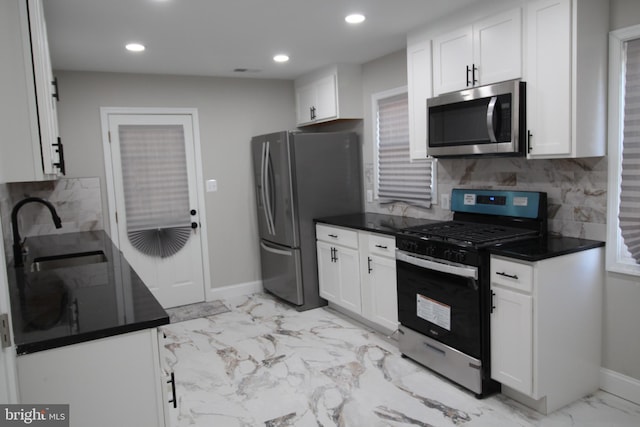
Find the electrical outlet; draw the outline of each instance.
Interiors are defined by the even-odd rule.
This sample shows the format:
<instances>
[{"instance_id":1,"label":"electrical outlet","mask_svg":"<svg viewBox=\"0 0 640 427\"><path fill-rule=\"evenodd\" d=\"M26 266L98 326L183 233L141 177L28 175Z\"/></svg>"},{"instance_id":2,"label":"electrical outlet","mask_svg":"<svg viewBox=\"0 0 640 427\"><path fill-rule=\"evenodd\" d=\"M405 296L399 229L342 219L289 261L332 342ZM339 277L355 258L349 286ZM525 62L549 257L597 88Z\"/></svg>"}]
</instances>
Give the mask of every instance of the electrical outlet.
<instances>
[{"instance_id":1,"label":"electrical outlet","mask_svg":"<svg viewBox=\"0 0 640 427\"><path fill-rule=\"evenodd\" d=\"M373 201L373 190L367 190L366 195L367 201L368 203L372 203Z\"/></svg>"},{"instance_id":2,"label":"electrical outlet","mask_svg":"<svg viewBox=\"0 0 640 427\"><path fill-rule=\"evenodd\" d=\"M441 209L445 210L449 210L450 208L450 196L447 194L442 194L441 197Z\"/></svg>"}]
</instances>

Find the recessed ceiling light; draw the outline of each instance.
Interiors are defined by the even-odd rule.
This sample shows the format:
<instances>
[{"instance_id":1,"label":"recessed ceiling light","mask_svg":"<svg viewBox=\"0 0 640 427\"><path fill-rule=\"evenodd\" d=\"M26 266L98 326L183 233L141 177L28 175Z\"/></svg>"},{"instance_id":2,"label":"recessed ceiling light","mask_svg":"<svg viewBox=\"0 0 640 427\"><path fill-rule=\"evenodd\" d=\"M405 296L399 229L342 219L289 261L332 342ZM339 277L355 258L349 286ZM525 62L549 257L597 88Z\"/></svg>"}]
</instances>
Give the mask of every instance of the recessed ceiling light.
<instances>
[{"instance_id":1,"label":"recessed ceiling light","mask_svg":"<svg viewBox=\"0 0 640 427\"><path fill-rule=\"evenodd\" d=\"M285 54L278 54L273 57L273 60L276 62L285 62L289 61L289 56Z\"/></svg>"},{"instance_id":2,"label":"recessed ceiling light","mask_svg":"<svg viewBox=\"0 0 640 427\"><path fill-rule=\"evenodd\" d=\"M364 15L360 14L351 14L347 16L346 15L345 20L346 22L352 24L357 24L361 23L366 19Z\"/></svg>"},{"instance_id":3,"label":"recessed ceiling light","mask_svg":"<svg viewBox=\"0 0 640 427\"><path fill-rule=\"evenodd\" d=\"M139 43L128 43L125 47L128 51L135 52L141 52L145 50L146 49L145 46Z\"/></svg>"}]
</instances>

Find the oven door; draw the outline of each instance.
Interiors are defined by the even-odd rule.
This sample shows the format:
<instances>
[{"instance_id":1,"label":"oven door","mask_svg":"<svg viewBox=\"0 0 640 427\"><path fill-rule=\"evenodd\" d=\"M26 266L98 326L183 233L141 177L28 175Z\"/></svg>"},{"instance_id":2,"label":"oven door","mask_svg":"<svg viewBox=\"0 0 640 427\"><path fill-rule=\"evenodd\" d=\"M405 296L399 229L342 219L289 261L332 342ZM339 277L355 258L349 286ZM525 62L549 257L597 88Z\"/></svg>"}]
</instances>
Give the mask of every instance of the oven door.
<instances>
[{"instance_id":1,"label":"oven door","mask_svg":"<svg viewBox=\"0 0 640 427\"><path fill-rule=\"evenodd\" d=\"M454 263L397 250L396 255L398 302L398 319L400 324L480 360L481 352L481 331L480 294L478 282L478 268Z\"/></svg>"}]
</instances>

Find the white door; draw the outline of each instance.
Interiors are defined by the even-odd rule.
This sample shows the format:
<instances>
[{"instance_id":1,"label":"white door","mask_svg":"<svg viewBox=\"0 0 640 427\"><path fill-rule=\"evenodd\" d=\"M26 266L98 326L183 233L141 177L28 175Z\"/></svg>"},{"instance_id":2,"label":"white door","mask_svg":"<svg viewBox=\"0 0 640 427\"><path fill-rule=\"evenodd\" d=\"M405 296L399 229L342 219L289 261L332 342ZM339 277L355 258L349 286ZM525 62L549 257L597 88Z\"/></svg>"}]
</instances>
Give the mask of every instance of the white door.
<instances>
[{"instance_id":1,"label":"white door","mask_svg":"<svg viewBox=\"0 0 640 427\"><path fill-rule=\"evenodd\" d=\"M396 262L394 258L390 258L374 255L370 255L368 260L369 274L369 284L371 296L369 303L371 306L371 320L393 331L397 330L398 324L397 297Z\"/></svg>"},{"instance_id":2,"label":"white door","mask_svg":"<svg viewBox=\"0 0 640 427\"><path fill-rule=\"evenodd\" d=\"M112 193L115 206L116 230L112 230L112 238L116 236L120 250L164 308L204 301L205 293L203 266L203 234L199 225L205 214L200 212L197 186L194 129L194 120L190 114L128 114L108 113L107 120L112 177Z\"/></svg>"},{"instance_id":3,"label":"white door","mask_svg":"<svg viewBox=\"0 0 640 427\"><path fill-rule=\"evenodd\" d=\"M528 395L532 393L533 380L533 298L528 295L497 287L492 287L494 308L491 317L491 377L501 383Z\"/></svg>"},{"instance_id":4,"label":"white door","mask_svg":"<svg viewBox=\"0 0 640 427\"><path fill-rule=\"evenodd\" d=\"M460 90L473 85L473 72L472 68L473 52L473 45L472 41L473 35L472 27L468 26L433 39L433 89L434 95Z\"/></svg>"},{"instance_id":5,"label":"white door","mask_svg":"<svg viewBox=\"0 0 640 427\"><path fill-rule=\"evenodd\" d=\"M557 156L562 157L570 154L572 146L572 48L571 35L572 9L570 0L542 0L527 3L526 67L527 95L527 126L530 133L529 158L541 156Z\"/></svg>"},{"instance_id":6,"label":"white door","mask_svg":"<svg viewBox=\"0 0 640 427\"><path fill-rule=\"evenodd\" d=\"M519 8L499 15L495 15L473 25L474 33L474 64L479 70L476 74L479 78L479 85L484 85L522 77L522 26L521 12Z\"/></svg>"},{"instance_id":7,"label":"white door","mask_svg":"<svg viewBox=\"0 0 640 427\"><path fill-rule=\"evenodd\" d=\"M321 297L326 299L331 302L340 303L339 273L337 265L334 261L334 246L325 242L317 241L317 254L319 285L319 293Z\"/></svg>"},{"instance_id":8,"label":"white door","mask_svg":"<svg viewBox=\"0 0 640 427\"><path fill-rule=\"evenodd\" d=\"M357 314L361 314L361 286L359 266L359 253L357 250L343 247L335 247L334 256L338 265L339 285L339 304L343 307Z\"/></svg>"}]
</instances>

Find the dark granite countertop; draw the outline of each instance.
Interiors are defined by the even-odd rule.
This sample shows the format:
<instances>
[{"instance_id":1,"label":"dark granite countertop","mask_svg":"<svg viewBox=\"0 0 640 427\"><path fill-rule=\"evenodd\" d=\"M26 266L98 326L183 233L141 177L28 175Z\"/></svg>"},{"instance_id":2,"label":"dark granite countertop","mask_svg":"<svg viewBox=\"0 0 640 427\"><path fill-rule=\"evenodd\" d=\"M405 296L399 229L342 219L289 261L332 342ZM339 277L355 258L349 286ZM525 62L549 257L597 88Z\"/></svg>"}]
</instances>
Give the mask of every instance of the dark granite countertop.
<instances>
[{"instance_id":1,"label":"dark granite countertop","mask_svg":"<svg viewBox=\"0 0 640 427\"><path fill-rule=\"evenodd\" d=\"M605 242L570 237L556 236L548 236L544 238L532 239L498 245L489 248L489 253L516 259L533 262L564 255L604 246Z\"/></svg>"},{"instance_id":2,"label":"dark granite countertop","mask_svg":"<svg viewBox=\"0 0 640 427\"><path fill-rule=\"evenodd\" d=\"M544 238L527 240L496 245L488 249L490 253L503 256L532 262L599 247L604 246L605 242L570 237L556 236L550 235ZM320 223L384 234L395 235L402 229L442 221L372 213L357 213L344 215L314 219L316 223Z\"/></svg>"},{"instance_id":3,"label":"dark granite countertop","mask_svg":"<svg viewBox=\"0 0 640 427\"><path fill-rule=\"evenodd\" d=\"M9 264L7 271L9 282L14 338L17 354L25 354L160 326L169 323L168 315L104 231L92 231L47 236L27 237L26 245L30 251L24 262L25 267L17 269ZM76 253L100 251L104 253L107 261L31 272L32 261L39 257Z\"/></svg>"},{"instance_id":4,"label":"dark granite countertop","mask_svg":"<svg viewBox=\"0 0 640 427\"><path fill-rule=\"evenodd\" d=\"M394 235L400 230L410 227L437 222L441 221L391 215L371 213L356 213L354 214L342 215L315 219L316 223L321 223L383 234Z\"/></svg>"}]
</instances>

